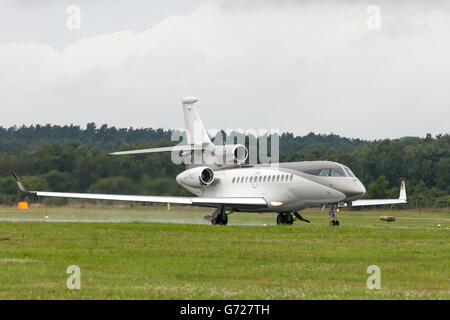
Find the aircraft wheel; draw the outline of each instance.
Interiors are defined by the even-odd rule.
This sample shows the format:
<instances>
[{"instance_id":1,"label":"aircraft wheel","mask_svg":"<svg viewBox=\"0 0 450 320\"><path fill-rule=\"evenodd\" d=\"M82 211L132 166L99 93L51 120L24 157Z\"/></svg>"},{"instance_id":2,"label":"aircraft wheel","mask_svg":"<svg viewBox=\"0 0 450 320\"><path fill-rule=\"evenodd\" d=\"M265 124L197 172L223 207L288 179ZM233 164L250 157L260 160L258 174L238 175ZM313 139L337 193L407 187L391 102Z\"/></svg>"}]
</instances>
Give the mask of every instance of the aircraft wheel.
<instances>
[{"instance_id":1,"label":"aircraft wheel","mask_svg":"<svg viewBox=\"0 0 450 320\"><path fill-rule=\"evenodd\" d=\"M211 223L214 225L227 225L228 219L228 215L224 213L221 215L217 216L217 219L215 220L211 220Z\"/></svg>"},{"instance_id":2,"label":"aircraft wheel","mask_svg":"<svg viewBox=\"0 0 450 320\"><path fill-rule=\"evenodd\" d=\"M293 224L294 220L291 214L289 213L287 213L285 217L286 219L286 224L291 225Z\"/></svg>"},{"instance_id":3,"label":"aircraft wheel","mask_svg":"<svg viewBox=\"0 0 450 320\"><path fill-rule=\"evenodd\" d=\"M212 225L226 225L228 221L228 217L227 214L226 214L223 206L219 206L214 212L212 216L209 217L211 217L210 221Z\"/></svg>"},{"instance_id":4,"label":"aircraft wheel","mask_svg":"<svg viewBox=\"0 0 450 320\"><path fill-rule=\"evenodd\" d=\"M292 215L290 213L282 212L283 213L279 213L277 217L277 224L279 225L283 225L287 224L288 225L292 225L294 220L293 219Z\"/></svg>"},{"instance_id":5,"label":"aircraft wheel","mask_svg":"<svg viewBox=\"0 0 450 320\"><path fill-rule=\"evenodd\" d=\"M279 213L277 216L277 223L278 225L285 224L284 220L284 216L283 213Z\"/></svg>"},{"instance_id":6,"label":"aircraft wheel","mask_svg":"<svg viewBox=\"0 0 450 320\"><path fill-rule=\"evenodd\" d=\"M339 221L337 220L331 220L330 222L330 226L339 226Z\"/></svg>"},{"instance_id":7,"label":"aircraft wheel","mask_svg":"<svg viewBox=\"0 0 450 320\"><path fill-rule=\"evenodd\" d=\"M224 213L222 217L221 218L220 224L223 225L227 225L228 219L228 215Z\"/></svg>"}]
</instances>

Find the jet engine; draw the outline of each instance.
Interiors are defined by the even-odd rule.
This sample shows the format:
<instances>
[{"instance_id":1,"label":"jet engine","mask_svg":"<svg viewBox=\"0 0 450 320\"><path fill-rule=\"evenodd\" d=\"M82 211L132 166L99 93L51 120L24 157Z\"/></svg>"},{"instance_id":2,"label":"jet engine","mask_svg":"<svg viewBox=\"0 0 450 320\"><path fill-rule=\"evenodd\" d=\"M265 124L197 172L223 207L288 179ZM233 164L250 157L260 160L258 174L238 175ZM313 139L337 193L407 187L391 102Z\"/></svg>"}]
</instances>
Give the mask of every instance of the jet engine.
<instances>
[{"instance_id":1,"label":"jet engine","mask_svg":"<svg viewBox=\"0 0 450 320\"><path fill-rule=\"evenodd\" d=\"M176 177L176 181L181 184L195 188L205 187L211 184L214 180L214 174L213 170L208 167L201 166L203 167L196 167L185 171L181 173Z\"/></svg>"},{"instance_id":2,"label":"jet engine","mask_svg":"<svg viewBox=\"0 0 450 320\"><path fill-rule=\"evenodd\" d=\"M221 166L226 166L244 163L248 157L248 151L245 146L240 144L232 145L215 146L214 153L214 161L216 165Z\"/></svg>"},{"instance_id":3,"label":"jet engine","mask_svg":"<svg viewBox=\"0 0 450 320\"><path fill-rule=\"evenodd\" d=\"M234 145L232 150L233 160L238 163L242 163L246 161L248 157L248 151L246 147L242 145Z\"/></svg>"}]
</instances>

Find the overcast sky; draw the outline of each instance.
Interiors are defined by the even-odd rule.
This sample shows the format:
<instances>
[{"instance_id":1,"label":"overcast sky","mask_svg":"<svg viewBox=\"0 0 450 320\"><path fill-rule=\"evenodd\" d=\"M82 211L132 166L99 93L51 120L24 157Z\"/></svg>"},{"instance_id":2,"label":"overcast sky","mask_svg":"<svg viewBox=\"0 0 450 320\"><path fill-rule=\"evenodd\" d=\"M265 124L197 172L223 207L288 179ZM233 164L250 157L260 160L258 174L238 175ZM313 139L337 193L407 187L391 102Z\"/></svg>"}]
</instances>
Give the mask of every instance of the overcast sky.
<instances>
[{"instance_id":1,"label":"overcast sky","mask_svg":"<svg viewBox=\"0 0 450 320\"><path fill-rule=\"evenodd\" d=\"M251 0L247 1L215 0L108 1L104 0L1 0L0 8L0 126L39 124L76 124L84 126L89 122L125 127L151 127L184 128L180 99L185 96L198 96L199 113L208 128L240 129L278 129L304 135L311 131L318 133L335 133L343 136L373 139L443 133L449 133L450 105L450 1L365 1L345 0L337 1ZM66 24L78 21L68 7L75 4L80 10L80 29L69 29ZM375 10L369 5L376 5L380 12L380 20Z\"/></svg>"}]
</instances>

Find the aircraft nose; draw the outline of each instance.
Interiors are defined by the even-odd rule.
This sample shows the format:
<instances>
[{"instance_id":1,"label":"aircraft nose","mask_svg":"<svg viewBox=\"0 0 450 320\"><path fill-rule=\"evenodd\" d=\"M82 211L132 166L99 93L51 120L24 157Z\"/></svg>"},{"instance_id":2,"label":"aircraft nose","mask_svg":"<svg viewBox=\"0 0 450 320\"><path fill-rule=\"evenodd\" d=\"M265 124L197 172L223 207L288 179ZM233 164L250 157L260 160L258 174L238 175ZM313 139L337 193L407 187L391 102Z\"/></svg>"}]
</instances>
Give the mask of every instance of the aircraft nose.
<instances>
[{"instance_id":1,"label":"aircraft nose","mask_svg":"<svg viewBox=\"0 0 450 320\"><path fill-rule=\"evenodd\" d=\"M358 182L360 186L362 193L363 196L366 192L366 189L364 185L358 180Z\"/></svg>"},{"instance_id":2,"label":"aircraft nose","mask_svg":"<svg viewBox=\"0 0 450 320\"><path fill-rule=\"evenodd\" d=\"M358 199L362 197L366 192L366 188L364 186L357 178L352 185L346 190L346 193L347 199Z\"/></svg>"},{"instance_id":3,"label":"aircraft nose","mask_svg":"<svg viewBox=\"0 0 450 320\"><path fill-rule=\"evenodd\" d=\"M366 189L363 184L358 180L360 179L357 179L355 187L355 193L356 193L361 197L366 193Z\"/></svg>"}]
</instances>

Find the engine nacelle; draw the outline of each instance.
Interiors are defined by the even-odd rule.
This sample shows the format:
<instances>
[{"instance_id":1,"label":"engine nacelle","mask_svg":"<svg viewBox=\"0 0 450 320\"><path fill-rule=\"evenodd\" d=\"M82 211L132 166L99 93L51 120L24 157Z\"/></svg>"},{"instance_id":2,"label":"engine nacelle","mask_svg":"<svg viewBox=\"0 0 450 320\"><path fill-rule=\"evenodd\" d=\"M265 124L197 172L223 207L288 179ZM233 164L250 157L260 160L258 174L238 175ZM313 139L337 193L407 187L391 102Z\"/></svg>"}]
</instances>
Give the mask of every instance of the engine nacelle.
<instances>
[{"instance_id":1,"label":"engine nacelle","mask_svg":"<svg viewBox=\"0 0 450 320\"><path fill-rule=\"evenodd\" d=\"M196 188L204 187L210 185L214 180L214 174L213 170L208 167L198 167L187 170L181 173L176 177L176 181L181 184L191 187Z\"/></svg>"},{"instance_id":2,"label":"engine nacelle","mask_svg":"<svg viewBox=\"0 0 450 320\"><path fill-rule=\"evenodd\" d=\"M236 164L242 164L247 160L248 156L248 151L245 146L240 144L234 145L215 146L214 155L214 163L220 166L224 166Z\"/></svg>"}]
</instances>

